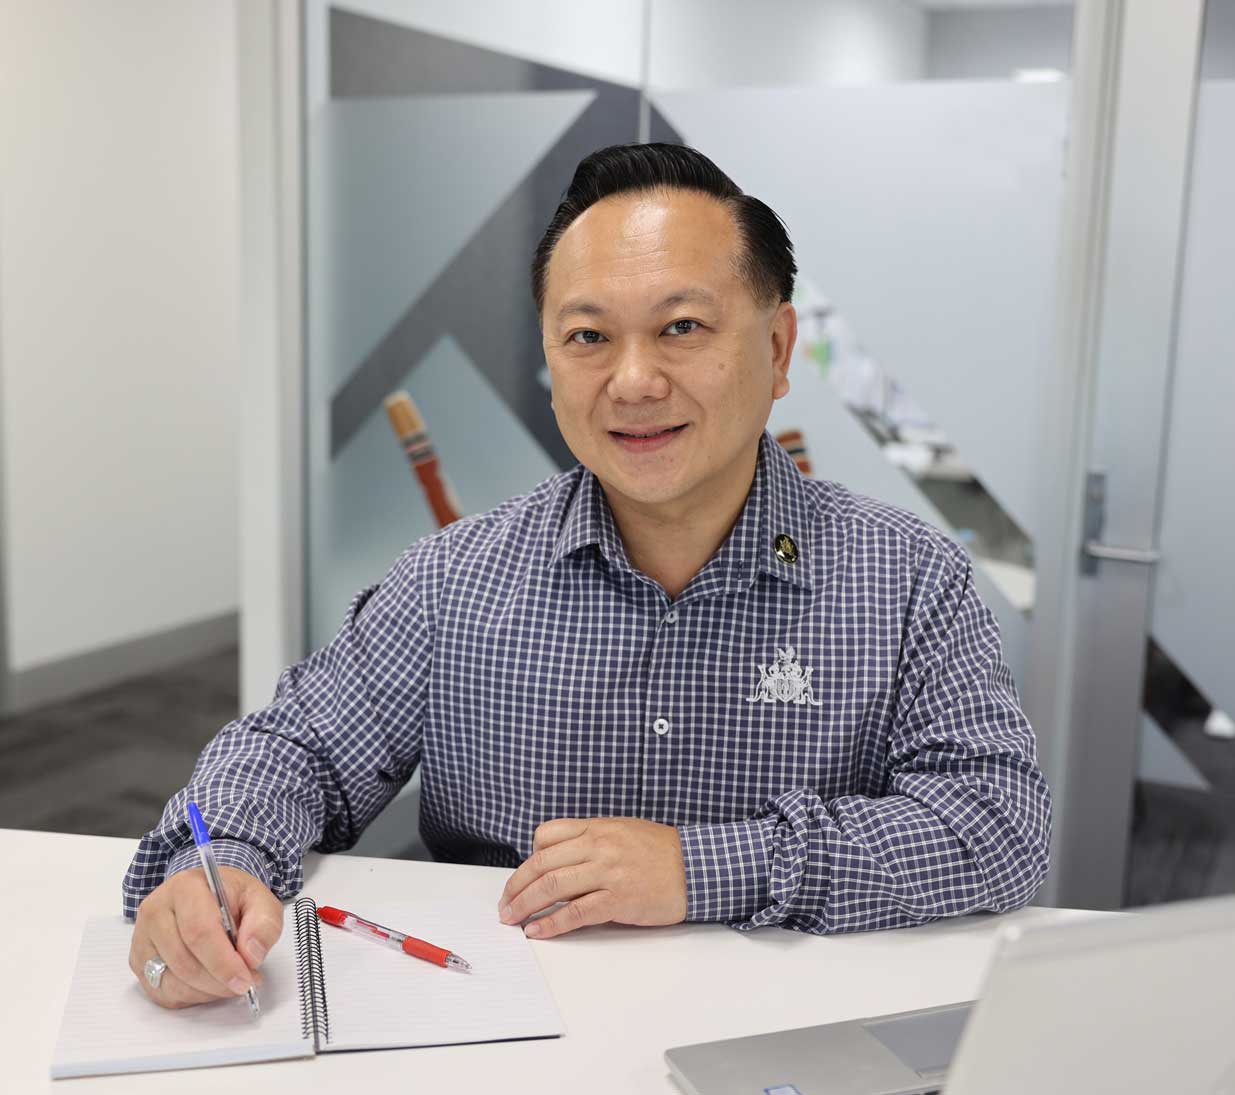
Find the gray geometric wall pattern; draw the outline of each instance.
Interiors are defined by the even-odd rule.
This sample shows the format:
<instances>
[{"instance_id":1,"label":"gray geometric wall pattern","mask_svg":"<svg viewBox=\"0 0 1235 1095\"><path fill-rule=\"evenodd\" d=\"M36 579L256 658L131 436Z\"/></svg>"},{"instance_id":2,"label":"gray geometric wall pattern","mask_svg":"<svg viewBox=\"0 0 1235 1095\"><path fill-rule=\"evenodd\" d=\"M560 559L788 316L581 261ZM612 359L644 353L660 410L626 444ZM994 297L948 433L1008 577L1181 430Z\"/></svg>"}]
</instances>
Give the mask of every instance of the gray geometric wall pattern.
<instances>
[{"instance_id":1,"label":"gray geometric wall pattern","mask_svg":"<svg viewBox=\"0 0 1235 1095\"><path fill-rule=\"evenodd\" d=\"M351 364L330 402L330 454L334 459L412 367L445 335L455 340L552 459L564 469L577 463L563 442L538 375L543 365L541 338L528 287L529 268L534 249L580 159L597 148L638 139L639 90L347 11L331 8L329 27L330 96L333 100L380 97L579 91L592 92L592 101L461 248L428 288L407 304L406 310L364 357ZM680 143L680 137L653 108L649 139Z\"/></svg>"}]
</instances>

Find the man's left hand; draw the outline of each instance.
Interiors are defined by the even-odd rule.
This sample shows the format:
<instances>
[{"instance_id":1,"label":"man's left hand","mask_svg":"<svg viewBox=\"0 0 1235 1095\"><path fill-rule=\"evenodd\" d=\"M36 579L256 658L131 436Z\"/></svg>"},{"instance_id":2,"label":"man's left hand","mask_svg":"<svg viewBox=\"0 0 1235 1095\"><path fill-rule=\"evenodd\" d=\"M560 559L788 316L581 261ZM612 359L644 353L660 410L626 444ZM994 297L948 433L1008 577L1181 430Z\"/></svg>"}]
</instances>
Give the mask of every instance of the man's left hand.
<instances>
[{"instance_id":1,"label":"man's left hand","mask_svg":"<svg viewBox=\"0 0 1235 1095\"><path fill-rule=\"evenodd\" d=\"M687 905L685 872L677 828L645 820L628 818L568 819L549 820L536 828L532 854L509 878L498 904L502 922L516 924L559 902L568 904L526 926L525 935L548 939L582 927L611 921L642 926L675 924L685 919Z\"/></svg>"}]
</instances>

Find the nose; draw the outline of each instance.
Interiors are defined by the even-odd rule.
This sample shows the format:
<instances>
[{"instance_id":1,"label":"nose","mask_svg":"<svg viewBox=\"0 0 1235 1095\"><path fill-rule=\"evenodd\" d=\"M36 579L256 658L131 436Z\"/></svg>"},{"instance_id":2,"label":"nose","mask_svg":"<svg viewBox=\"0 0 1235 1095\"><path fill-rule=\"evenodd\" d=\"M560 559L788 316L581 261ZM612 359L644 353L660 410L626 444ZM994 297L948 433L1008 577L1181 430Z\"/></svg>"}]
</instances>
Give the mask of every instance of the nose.
<instances>
[{"instance_id":1,"label":"nose","mask_svg":"<svg viewBox=\"0 0 1235 1095\"><path fill-rule=\"evenodd\" d=\"M616 349L607 388L610 398L616 402L633 403L649 400L658 400L666 398L670 392L669 380L661 368L654 350L639 340L630 339Z\"/></svg>"}]
</instances>

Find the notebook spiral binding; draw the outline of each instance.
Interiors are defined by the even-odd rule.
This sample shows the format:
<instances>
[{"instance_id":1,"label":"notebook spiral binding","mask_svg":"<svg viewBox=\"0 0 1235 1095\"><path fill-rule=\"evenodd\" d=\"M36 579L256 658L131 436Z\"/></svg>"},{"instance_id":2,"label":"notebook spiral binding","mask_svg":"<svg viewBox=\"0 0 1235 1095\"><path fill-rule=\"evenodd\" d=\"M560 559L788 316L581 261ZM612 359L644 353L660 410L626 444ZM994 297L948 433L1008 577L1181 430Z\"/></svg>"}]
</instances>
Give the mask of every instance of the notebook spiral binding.
<instances>
[{"instance_id":1,"label":"notebook spiral binding","mask_svg":"<svg viewBox=\"0 0 1235 1095\"><path fill-rule=\"evenodd\" d=\"M294 903L296 963L301 1015L301 1033L304 1038L313 1037L317 1048L330 1041L330 1029L318 916L315 902L310 898L301 898Z\"/></svg>"}]
</instances>

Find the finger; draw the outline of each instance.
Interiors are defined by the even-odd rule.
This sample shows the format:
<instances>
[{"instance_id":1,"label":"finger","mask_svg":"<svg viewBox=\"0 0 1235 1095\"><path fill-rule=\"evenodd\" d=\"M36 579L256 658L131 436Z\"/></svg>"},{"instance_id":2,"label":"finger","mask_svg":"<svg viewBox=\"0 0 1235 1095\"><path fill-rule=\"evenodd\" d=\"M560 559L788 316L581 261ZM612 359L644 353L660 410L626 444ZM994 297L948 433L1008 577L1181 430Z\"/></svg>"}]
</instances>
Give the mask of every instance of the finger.
<instances>
[{"instance_id":1,"label":"finger","mask_svg":"<svg viewBox=\"0 0 1235 1095\"><path fill-rule=\"evenodd\" d=\"M147 958L157 955L167 963L169 969L184 984L212 998L221 998L233 995L230 989L210 973L190 951L180 936L174 915L170 908L149 918L146 927L149 953L140 956L143 965Z\"/></svg>"},{"instance_id":2,"label":"finger","mask_svg":"<svg viewBox=\"0 0 1235 1095\"><path fill-rule=\"evenodd\" d=\"M178 1009L215 1001L218 997L204 993L186 984L169 969L165 970L158 989L153 988L143 975L140 979L147 996L156 1003L165 1008Z\"/></svg>"},{"instance_id":3,"label":"finger","mask_svg":"<svg viewBox=\"0 0 1235 1095\"><path fill-rule=\"evenodd\" d=\"M145 995L156 1004L166 1008L180 1008L216 1000L217 996L204 993L188 985L177 977L169 968L164 971L158 989L154 988L145 977L144 964L147 959L156 955L147 942L142 946L131 946L129 965Z\"/></svg>"},{"instance_id":4,"label":"finger","mask_svg":"<svg viewBox=\"0 0 1235 1095\"><path fill-rule=\"evenodd\" d=\"M178 935L186 947L212 977L224 984L234 995L241 995L257 982L255 974L236 951L223 928L217 903L206 888L205 900L181 901L173 909Z\"/></svg>"},{"instance_id":5,"label":"finger","mask_svg":"<svg viewBox=\"0 0 1235 1095\"><path fill-rule=\"evenodd\" d=\"M507 881L499 901L499 912L503 921L514 922L504 911L511 905L513 899L544 874L551 871L585 862L588 857L587 847L581 841L575 840L552 845L535 852L517 868Z\"/></svg>"},{"instance_id":6,"label":"finger","mask_svg":"<svg viewBox=\"0 0 1235 1095\"><path fill-rule=\"evenodd\" d=\"M546 939L566 934L581 927L608 922L612 919L613 896L608 891L601 890L588 893L570 902L553 913L532 922L525 929L525 935L532 938Z\"/></svg>"},{"instance_id":7,"label":"finger","mask_svg":"<svg viewBox=\"0 0 1235 1095\"><path fill-rule=\"evenodd\" d=\"M256 971L280 937L283 929L283 906L268 888L258 880L251 877L236 887L235 904L238 919L237 938L237 948L250 968Z\"/></svg>"},{"instance_id":8,"label":"finger","mask_svg":"<svg viewBox=\"0 0 1235 1095\"><path fill-rule=\"evenodd\" d=\"M547 821L538 826L534 833L533 850L537 851L555 844L581 836L586 833L589 826L589 819L562 818Z\"/></svg>"},{"instance_id":9,"label":"finger","mask_svg":"<svg viewBox=\"0 0 1235 1095\"><path fill-rule=\"evenodd\" d=\"M595 863L586 863L578 865L560 868L543 874L519 894L514 897L508 907L509 913L502 917L505 922L518 923L555 904L579 897L597 889L602 877L600 868Z\"/></svg>"}]
</instances>

